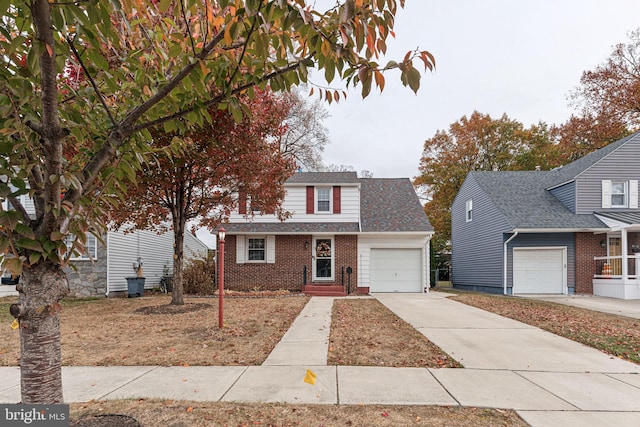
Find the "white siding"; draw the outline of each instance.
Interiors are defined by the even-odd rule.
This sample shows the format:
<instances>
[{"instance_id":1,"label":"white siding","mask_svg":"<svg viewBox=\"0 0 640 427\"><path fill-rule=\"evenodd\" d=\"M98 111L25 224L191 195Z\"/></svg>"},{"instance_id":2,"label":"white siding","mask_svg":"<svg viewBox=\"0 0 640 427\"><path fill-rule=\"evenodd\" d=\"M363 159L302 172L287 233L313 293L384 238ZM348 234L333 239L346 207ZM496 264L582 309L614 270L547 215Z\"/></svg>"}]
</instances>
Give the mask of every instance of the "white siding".
<instances>
[{"instance_id":1,"label":"white siding","mask_svg":"<svg viewBox=\"0 0 640 427\"><path fill-rule=\"evenodd\" d=\"M371 274L370 276L371 249L398 249L413 248L422 250L422 260L423 272L422 277L423 288L429 288L429 260L428 251L430 236L402 235L382 235L359 235L358 240L358 286L363 287L370 287Z\"/></svg>"},{"instance_id":2,"label":"white siding","mask_svg":"<svg viewBox=\"0 0 640 427\"><path fill-rule=\"evenodd\" d=\"M303 222L307 223L336 222L346 222L350 223L359 222L360 208L360 201L359 186L353 185L341 185L341 214L328 213L314 214L306 214L306 186L287 186L282 208L294 215L285 222ZM251 221L258 223L276 223L281 221L274 215L256 215ZM236 212L232 213L229 219L229 223L245 223L246 219Z\"/></svg>"},{"instance_id":3,"label":"white siding","mask_svg":"<svg viewBox=\"0 0 640 427\"><path fill-rule=\"evenodd\" d=\"M171 270L173 266L173 245L174 233L170 231L159 235L154 232L145 230L137 230L131 233L126 234L120 231L108 233L107 239L108 261L108 292L127 291L127 277L136 277L136 272L133 268L133 264L139 256L143 258L143 271L145 279L145 288L150 289L159 285L166 264ZM186 259L206 256L207 249L206 245L194 237L191 233L186 232L184 242L184 254Z\"/></svg>"}]
</instances>

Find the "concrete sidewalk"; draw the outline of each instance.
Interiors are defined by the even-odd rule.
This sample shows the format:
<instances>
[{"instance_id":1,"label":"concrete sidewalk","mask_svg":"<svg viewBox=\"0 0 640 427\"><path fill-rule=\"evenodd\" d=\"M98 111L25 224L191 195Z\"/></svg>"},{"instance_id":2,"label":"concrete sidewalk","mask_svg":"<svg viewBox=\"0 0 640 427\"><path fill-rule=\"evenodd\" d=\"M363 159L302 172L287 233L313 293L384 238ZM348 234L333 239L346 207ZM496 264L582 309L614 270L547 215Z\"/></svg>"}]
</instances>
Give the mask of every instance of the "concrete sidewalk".
<instances>
[{"instance_id":1,"label":"concrete sidewalk","mask_svg":"<svg viewBox=\"0 0 640 427\"><path fill-rule=\"evenodd\" d=\"M428 294L387 294L374 296L463 364L466 369L446 369L326 366L326 344L332 298L313 297L273 353L262 366L236 367L63 367L63 384L66 402L80 402L94 399L151 398L205 401L276 402L311 404L455 405L515 409L531 426L640 426L640 368L635 364L610 357L597 351L526 325L446 299L447 294L432 292ZM19 402L19 367L2 367L0 371L0 402ZM316 385L304 383L306 368L317 374Z\"/></svg>"}]
</instances>

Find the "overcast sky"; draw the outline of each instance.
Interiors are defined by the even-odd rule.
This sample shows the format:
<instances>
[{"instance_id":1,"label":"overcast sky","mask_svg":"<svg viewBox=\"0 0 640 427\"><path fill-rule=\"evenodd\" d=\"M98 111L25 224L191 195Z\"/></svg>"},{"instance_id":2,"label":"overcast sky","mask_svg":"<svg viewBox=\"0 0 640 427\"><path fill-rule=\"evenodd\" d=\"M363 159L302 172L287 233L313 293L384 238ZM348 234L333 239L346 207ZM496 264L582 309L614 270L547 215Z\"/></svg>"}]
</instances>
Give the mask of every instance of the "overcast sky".
<instances>
[{"instance_id":1,"label":"overcast sky","mask_svg":"<svg viewBox=\"0 0 640 427\"><path fill-rule=\"evenodd\" d=\"M447 130L450 124L475 110L498 119L503 113L527 126L540 121L558 124L564 122L573 111L568 104L567 94L578 85L583 71L592 69L608 57L614 44L628 41L628 33L640 26L640 0L406 0L405 9L399 9L395 27L397 38L389 42L389 51L382 63L390 59L401 59L406 51L420 47L435 55L437 67L433 73L424 73L418 95L402 86L397 73L389 72L386 76L387 86L382 94L373 90L370 96L363 100L357 91L350 91L347 100L326 107L331 116L326 122L331 142L324 154L324 163L352 165L356 171L369 170L376 177L415 177L418 173L418 167L424 141L434 136L436 130Z\"/></svg>"}]
</instances>

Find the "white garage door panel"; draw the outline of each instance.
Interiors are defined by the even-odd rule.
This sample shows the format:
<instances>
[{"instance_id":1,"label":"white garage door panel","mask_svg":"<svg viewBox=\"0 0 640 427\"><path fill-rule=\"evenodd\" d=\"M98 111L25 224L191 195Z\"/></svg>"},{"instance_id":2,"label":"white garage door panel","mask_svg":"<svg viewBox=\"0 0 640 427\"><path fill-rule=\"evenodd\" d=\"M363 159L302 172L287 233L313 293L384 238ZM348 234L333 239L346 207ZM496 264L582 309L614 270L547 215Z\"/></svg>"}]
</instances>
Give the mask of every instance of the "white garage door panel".
<instances>
[{"instance_id":1,"label":"white garage door panel","mask_svg":"<svg viewBox=\"0 0 640 427\"><path fill-rule=\"evenodd\" d=\"M371 292L421 292L422 284L422 251L419 249L372 249L370 269L371 277L370 286Z\"/></svg>"},{"instance_id":2,"label":"white garage door panel","mask_svg":"<svg viewBox=\"0 0 640 427\"><path fill-rule=\"evenodd\" d=\"M513 294L563 294L566 280L565 255L565 250L561 248L559 249L514 249L513 254Z\"/></svg>"}]
</instances>

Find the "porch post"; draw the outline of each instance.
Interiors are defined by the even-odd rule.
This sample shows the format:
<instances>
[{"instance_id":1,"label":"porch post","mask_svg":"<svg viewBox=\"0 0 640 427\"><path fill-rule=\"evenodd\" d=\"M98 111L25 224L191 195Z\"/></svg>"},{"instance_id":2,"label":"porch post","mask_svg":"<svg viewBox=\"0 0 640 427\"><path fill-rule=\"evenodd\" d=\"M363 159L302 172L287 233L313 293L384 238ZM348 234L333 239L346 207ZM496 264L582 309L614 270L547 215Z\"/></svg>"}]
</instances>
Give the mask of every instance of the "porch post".
<instances>
[{"instance_id":1,"label":"porch post","mask_svg":"<svg viewBox=\"0 0 640 427\"><path fill-rule=\"evenodd\" d=\"M624 283L628 278L628 264L627 233L627 229L625 228L621 230L621 244L622 266L622 279Z\"/></svg>"}]
</instances>

